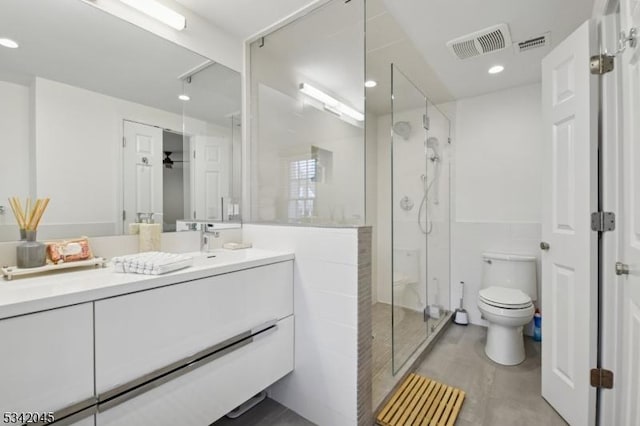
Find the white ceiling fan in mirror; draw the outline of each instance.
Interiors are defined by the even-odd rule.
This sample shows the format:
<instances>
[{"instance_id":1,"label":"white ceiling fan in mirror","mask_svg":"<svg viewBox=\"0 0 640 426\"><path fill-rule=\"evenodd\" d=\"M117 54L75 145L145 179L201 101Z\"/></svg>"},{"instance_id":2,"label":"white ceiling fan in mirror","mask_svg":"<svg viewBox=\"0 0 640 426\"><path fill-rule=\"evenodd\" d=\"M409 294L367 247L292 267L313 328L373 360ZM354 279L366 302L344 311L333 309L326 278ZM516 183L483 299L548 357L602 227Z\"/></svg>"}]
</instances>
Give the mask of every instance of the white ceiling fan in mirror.
<instances>
[{"instance_id":1,"label":"white ceiling fan in mirror","mask_svg":"<svg viewBox=\"0 0 640 426\"><path fill-rule=\"evenodd\" d=\"M232 117L241 107L240 75L208 58L203 57L109 14L82 0L4 0L0 4L0 37L18 41L19 49L0 47L0 97L7 102L0 103L0 114L7 119L0 122L2 156L0 160L0 207L11 196L51 197L51 203L40 232L43 238L62 238L79 235L98 236L125 233L125 212L124 153L125 149L124 120L158 128L181 140L181 150L158 147L159 158L148 161L165 170L163 151L171 151L171 161L181 160L188 169L191 152L182 148L182 139L200 136L221 138L229 148L224 173L228 174L227 185L235 185L217 192L236 198L239 176L239 144L233 144L237 134ZM0 241L16 240L18 235L15 221L0 209ZM166 207L157 205L152 209L167 231L176 228L176 221L166 222ZM175 218L194 220L194 208L188 204ZM180 100L186 73L192 76L190 84L185 84L189 101ZM183 195L190 192L189 181L181 185ZM129 215L134 219L139 211L135 207ZM158 177L156 184L162 186L167 182ZM195 219L214 220L204 216Z\"/></svg>"}]
</instances>

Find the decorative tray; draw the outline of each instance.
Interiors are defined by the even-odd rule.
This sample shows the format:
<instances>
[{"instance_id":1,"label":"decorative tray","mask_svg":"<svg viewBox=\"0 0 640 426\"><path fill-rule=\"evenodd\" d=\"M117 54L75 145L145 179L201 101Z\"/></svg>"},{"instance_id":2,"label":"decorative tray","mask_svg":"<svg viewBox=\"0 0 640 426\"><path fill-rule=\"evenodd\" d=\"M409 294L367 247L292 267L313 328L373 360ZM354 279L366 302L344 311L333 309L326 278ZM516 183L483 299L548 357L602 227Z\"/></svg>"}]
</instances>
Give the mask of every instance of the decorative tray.
<instances>
[{"instance_id":1,"label":"decorative tray","mask_svg":"<svg viewBox=\"0 0 640 426\"><path fill-rule=\"evenodd\" d=\"M11 280L15 277L32 275L47 272L75 268L92 266L99 267L106 267L107 259L100 257L96 257L88 260L54 264L48 264L42 267L28 268L19 268L16 266L3 266L1 269L5 280Z\"/></svg>"}]
</instances>

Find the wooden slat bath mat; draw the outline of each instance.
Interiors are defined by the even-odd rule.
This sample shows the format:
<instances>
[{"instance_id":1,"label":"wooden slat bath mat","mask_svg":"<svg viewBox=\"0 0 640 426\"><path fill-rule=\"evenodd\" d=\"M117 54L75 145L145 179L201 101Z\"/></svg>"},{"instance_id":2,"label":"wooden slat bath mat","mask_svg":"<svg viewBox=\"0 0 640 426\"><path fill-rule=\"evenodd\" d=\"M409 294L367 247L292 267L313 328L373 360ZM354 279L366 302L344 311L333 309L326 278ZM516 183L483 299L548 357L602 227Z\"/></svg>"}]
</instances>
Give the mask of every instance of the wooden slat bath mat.
<instances>
[{"instance_id":1,"label":"wooden slat bath mat","mask_svg":"<svg viewBox=\"0 0 640 426\"><path fill-rule=\"evenodd\" d=\"M377 416L377 424L383 426L417 425L426 426L450 426L454 425L465 397L465 392L416 374L411 373L404 381L399 388Z\"/></svg>"}]
</instances>

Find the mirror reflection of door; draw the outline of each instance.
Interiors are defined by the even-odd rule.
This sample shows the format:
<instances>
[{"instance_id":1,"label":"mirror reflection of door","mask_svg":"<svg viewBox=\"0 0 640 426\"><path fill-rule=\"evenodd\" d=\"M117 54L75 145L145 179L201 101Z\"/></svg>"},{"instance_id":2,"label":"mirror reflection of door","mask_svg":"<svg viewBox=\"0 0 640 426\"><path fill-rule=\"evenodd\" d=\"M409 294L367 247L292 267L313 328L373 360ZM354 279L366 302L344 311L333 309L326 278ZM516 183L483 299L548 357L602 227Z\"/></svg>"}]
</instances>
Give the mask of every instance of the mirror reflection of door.
<instances>
[{"instance_id":1,"label":"mirror reflection of door","mask_svg":"<svg viewBox=\"0 0 640 426\"><path fill-rule=\"evenodd\" d=\"M229 198L229 178L228 165L230 161L228 144L225 139L215 137L198 135L191 138L194 151L192 158L194 158L192 195L194 218L210 220L224 220L223 208L224 210L223 199Z\"/></svg>"},{"instance_id":2,"label":"mirror reflection of door","mask_svg":"<svg viewBox=\"0 0 640 426\"><path fill-rule=\"evenodd\" d=\"M162 177L163 169L163 154L162 150L163 132L162 128L124 120L123 125L123 178L124 210L123 214L124 232L128 233L129 225L136 222L138 218L138 213L146 214L153 213L156 222L161 223L163 208L163 181Z\"/></svg>"},{"instance_id":3,"label":"mirror reflection of door","mask_svg":"<svg viewBox=\"0 0 640 426\"><path fill-rule=\"evenodd\" d=\"M163 132L162 148L163 152L163 181L162 185L163 189L163 232L169 232L176 231L176 227L177 221L190 217L190 186L189 137L183 137L182 133L165 129Z\"/></svg>"}]
</instances>

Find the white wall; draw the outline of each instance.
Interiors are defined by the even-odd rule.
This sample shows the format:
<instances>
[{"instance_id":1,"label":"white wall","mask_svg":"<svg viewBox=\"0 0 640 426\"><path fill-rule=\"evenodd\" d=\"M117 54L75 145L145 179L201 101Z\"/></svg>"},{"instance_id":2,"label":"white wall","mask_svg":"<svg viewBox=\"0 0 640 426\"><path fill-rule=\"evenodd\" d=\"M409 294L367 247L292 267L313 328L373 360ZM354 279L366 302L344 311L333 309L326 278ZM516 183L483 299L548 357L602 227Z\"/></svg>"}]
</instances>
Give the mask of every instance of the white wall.
<instances>
[{"instance_id":1,"label":"white wall","mask_svg":"<svg viewBox=\"0 0 640 426\"><path fill-rule=\"evenodd\" d=\"M183 116L37 77L34 86L36 163L35 168L37 193L39 197L50 197L51 201L43 219L43 226L58 227L57 232L62 232L60 225L68 226L67 236L75 230L79 232L78 224L90 225L95 230L90 235L110 235L114 233L122 210L121 182L122 143L123 119L159 126L166 129L181 130L183 125ZM185 126L190 132L208 135L229 137L229 129L185 117Z\"/></svg>"},{"instance_id":2,"label":"white wall","mask_svg":"<svg viewBox=\"0 0 640 426\"><path fill-rule=\"evenodd\" d=\"M459 100L457 104L457 135L455 143L456 168L455 219L460 222L540 222L541 187L540 183L541 135L540 85L536 84L492 93L487 95Z\"/></svg>"},{"instance_id":3,"label":"white wall","mask_svg":"<svg viewBox=\"0 0 640 426\"><path fill-rule=\"evenodd\" d=\"M542 160L540 152L541 134L541 96L539 83L505 90L471 98L462 99L446 107L455 122L455 130L452 144L454 151L452 197L453 195L451 250L452 264L451 297L454 308L460 296L460 281L465 281L465 307L469 312L472 323L483 325L477 305L477 295L480 288L482 267L481 254L488 251L509 252L539 256L541 196L540 173Z\"/></svg>"},{"instance_id":4,"label":"white wall","mask_svg":"<svg viewBox=\"0 0 640 426\"><path fill-rule=\"evenodd\" d=\"M243 228L243 238L257 248L295 252L294 274L295 352L295 370L272 387L270 392L271 397L318 425L357 425L358 307L358 228L318 228L287 226L272 226L245 224Z\"/></svg>"},{"instance_id":5,"label":"white wall","mask_svg":"<svg viewBox=\"0 0 640 426\"><path fill-rule=\"evenodd\" d=\"M243 47L241 39L224 31L180 4L172 0L160 0L160 2L186 17L188 27L180 32L132 8L117 0L82 0L88 4L120 18L155 34L237 71L242 72Z\"/></svg>"},{"instance_id":6,"label":"white wall","mask_svg":"<svg viewBox=\"0 0 640 426\"><path fill-rule=\"evenodd\" d=\"M29 191L29 168L24 166L29 163L29 87L7 82L0 81L0 142L0 205L4 207L4 214L0 214L0 241L20 238L14 226L6 227L2 225L15 225L16 221L8 203L8 198L12 196L26 196Z\"/></svg>"}]
</instances>

